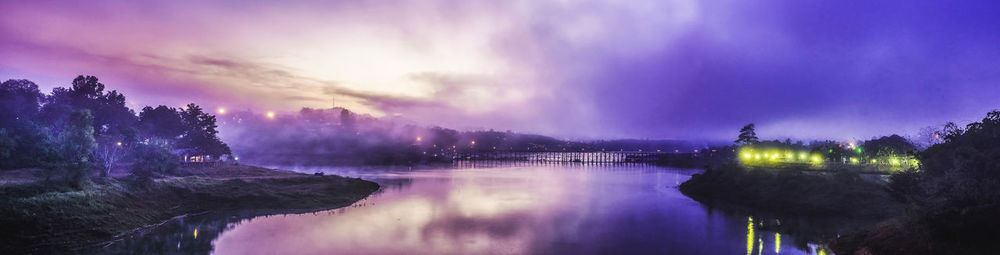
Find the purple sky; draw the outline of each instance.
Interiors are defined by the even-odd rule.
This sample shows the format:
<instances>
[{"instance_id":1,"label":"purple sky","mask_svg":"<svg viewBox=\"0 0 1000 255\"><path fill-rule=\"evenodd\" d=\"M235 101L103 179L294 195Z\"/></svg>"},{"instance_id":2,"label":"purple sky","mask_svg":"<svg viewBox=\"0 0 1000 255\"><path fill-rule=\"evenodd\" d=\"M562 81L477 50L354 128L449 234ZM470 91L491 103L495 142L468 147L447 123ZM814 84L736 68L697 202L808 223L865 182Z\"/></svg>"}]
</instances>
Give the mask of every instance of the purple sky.
<instances>
[{"instance_id":1,"label":"purple sky","mask_svg":"<svg viewBox=\"0 0 1000 255\"><path fill-rule=\"evenodd\" d=\"M399 116L422 123L463 129L484 128L533 132L572 138L691 138L730 139L743 124L757 122L762 138L862 138L893 133L914 134L920 128L950 121L969 122L1000 106L1000 5L995 1L743 1L735 0L581 1L296 1L292 3L237 1L10 1L0 3L0 79L24 78L36 81L46 90L67 85L78 74L96 75L110 88L124 91L133 105L198 103L211 108L288 112L307 107L341 106L378 116Z\"/></svg>"}]
</instances>

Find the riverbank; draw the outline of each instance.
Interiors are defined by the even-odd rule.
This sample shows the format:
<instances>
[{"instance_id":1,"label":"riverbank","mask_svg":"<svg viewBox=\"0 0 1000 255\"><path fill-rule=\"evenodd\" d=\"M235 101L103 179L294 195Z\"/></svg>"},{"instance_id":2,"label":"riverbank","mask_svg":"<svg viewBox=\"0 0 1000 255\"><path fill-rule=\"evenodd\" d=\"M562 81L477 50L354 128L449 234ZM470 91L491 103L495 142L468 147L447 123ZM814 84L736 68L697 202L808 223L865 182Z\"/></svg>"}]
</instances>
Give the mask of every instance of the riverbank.
<instances>
[{"instance_id":1,"label":"riverbank","mask_svg":"<svg viewBox=\"0 0 1000 255\"><path fill-rule=\"evenodd\" d=\"M838 254L995 254L1000 246L994 239L1000 232L1000 222L996 218L1000 210L1000 205L994 204L983 204L964 208L951 208L932 210L916 210L881 222L863 230L844 235L833 242L830 247Z\"/></svg>"},{"instance_id":2,"label":"riverbank","mask_svg":"<svg viewBox=\"0 0 1000 255\"><path fill-rule=\"evenodd\" d=\"M830 173L820 173L787 169L745 168L731 163L717 168L709 168L703 173L694 175L679 187L682 193L704 203L712 203L721 202L788 215L882 218L899 214L905 206L890 195L883 184L863 179L857 174L844 172Z\"/></svg>"},{"instance_id":3,"label":"riverbank","mask_svg":"<svg viewBox=\"0 0 1000 255\"><path fill-rule=\"evenodd\" d=\"M0 251L45 252L70 250L107 242L137 229L165 221L177 216L214 210L245 209L280 210L316 210L347 206L365 197L379 189L379 185L365 180L335 176L317 176L243 165L226 165L213 167L184 167L178 176L166 177L143 183L114 179L101 179L77 191L53 190L36 182L7 184L0 187Z\"/></svg>"}]
</instances>

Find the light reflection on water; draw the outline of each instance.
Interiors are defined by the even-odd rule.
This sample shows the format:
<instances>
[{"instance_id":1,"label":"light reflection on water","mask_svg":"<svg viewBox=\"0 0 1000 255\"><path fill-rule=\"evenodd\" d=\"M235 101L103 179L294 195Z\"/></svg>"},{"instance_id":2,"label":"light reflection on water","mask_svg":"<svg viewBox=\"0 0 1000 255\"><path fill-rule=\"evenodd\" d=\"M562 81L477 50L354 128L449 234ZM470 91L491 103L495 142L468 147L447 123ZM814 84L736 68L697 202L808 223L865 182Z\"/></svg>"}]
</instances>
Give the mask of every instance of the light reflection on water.
<instances>
[{"instance_id":1,"label":"light reflection on water","mask_svg":"<svg viewBox=\"0 0 1000 255\"><path fill-rule=\"evenodd\" d=\"M754 222L755 218L710 210L680 193L675 187L696 171L634 166L594 166L572 164L556 165L444 169L322 169L328 173L374 180L382 185L382 190L349 207L314 213L253 217L254 213L240 212L221 212L189 217L179 222L171 222L146 234L103 248L99 253L171 252L233 254L611 254L762 254L802 254L812 249L799 242L801 248L795 248L795 237L782 235L757 228L767 219Z\"/></svg>"}]
</instances>

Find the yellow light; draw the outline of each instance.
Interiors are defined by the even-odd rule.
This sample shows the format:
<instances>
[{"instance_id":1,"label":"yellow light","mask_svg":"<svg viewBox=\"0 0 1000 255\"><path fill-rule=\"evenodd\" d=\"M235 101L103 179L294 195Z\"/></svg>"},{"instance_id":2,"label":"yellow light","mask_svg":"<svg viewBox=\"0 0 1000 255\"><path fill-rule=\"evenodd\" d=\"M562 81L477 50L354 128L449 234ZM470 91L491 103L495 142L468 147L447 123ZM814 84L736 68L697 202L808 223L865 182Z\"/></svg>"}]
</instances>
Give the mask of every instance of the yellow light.
<instances>
[{"instance_id":1,"label":"yellow light","mask_svg":"<svg viewBox=\"0 0 1000 255\"><path fill-rule=\"evenodd\" d=\"M899 160L895 158L891 159L891 164L896 165L900 164L899 163Z\"/></svg>"},{"instance_id":2,"label":"yellow light","mask_svg":"<svg viewBox=\"0 0 1000 255\"><path fill-rule=\"evenodd\" d=\"M872 159L871 162L873 164L877 163L877 160L876 159Z\"/></svg>"},{"instance_id":3,"label":"yellow light","mask_svg":"<svg viewBox=\"0 0 1000 255\"><path fill-rule=\"evenodd\" d=\"M776 155L772 155L771 158L772 160L776 159L777 156Z\"/></svg>"},{"instance_id":4,"label":"yellow light","mask_svg":"<svg viewBox=\"0 0 1000 255\"><path fill-rule=\"evenodd\" d=\"M814 161L818 161L816 162L820 161L820 158L816 156L815 155L812 159Z\"/></svg>"},{"instance_id":5,"label":"yellow light","mask_svg":"<svg viewBox=\"0 0 1000 255\"><path fill-rule=\"evenodd\" d=\"M781 244L780 233L775 233L775 252L776 254L780 254L780 246Z\"/></svg>"},{"instance_id":6,"label":"yellow light","mask_svg":"<svg viewBox=\"0 0 1000 255\"><path fill-rule=\"evenodd\" d=\"M746 243L747 255L752 254L753 250L755 235L754 230L754 226L752 217L748 217L748 221L746 238Z\"/></svg>"},{"instance_id":7,"label":"yellow light","mask_svg":"<svg viewBox=\"0 0 1000 255\"><path fill-rule=\"evenodd\" d=\"M196 240L198 235L198 231L196 228L193 232L194 237Z\"/></svg>"},{"instance_id":8,"label":"yellow light","mask_svg":"<svg viewBox=\"0 0 1000 255\"><path fill-rule=\"evenodd\" d=\"M764 157L768 157L769 156L766 152L764 155Z\"/></svg>"},{"instance_id":9,"label":"yellow light","mask_svg":"<svg viewBox=\"0 0 1000 255\"><path fill-rule=\"evenodd\" d=\"M788 158L792 158L794 156L790 153L789 153L785 156Z\"/></svg>"},{"instance_id":10,"label":"yellow light","mask_svg":"<svg viewBox=\"0 0 1000 255\"><path fill-rule=\"evenodd\" d=\"M228 111L224 108L221 107L217 109L217 113L220 114L224 114Z\"/></svg>"},{"instance_id":11,"label":"yellow light","mask_svg":"<svg viewBox=\"0 0 1000 255\"><path fill-rule=\"evenodd\" d=\"M859 161L857 158L853 158L853 157L850 159L853 164L857 164Z\"/></svg>"},{"instance_id":12,"label":"yellow light","mask_svg":"<svg viewBox=\"0 0 1000 255\"><path fill-rule=\"evenodd\" d=\"M275 114L274 112L270 111L266 113L266 117L272 119L274 119L276 115Z\"/></svg>"},{"instance_id":13,"label":"yellow light","mask_svg":"<svg viewBox=\"0 0 1000 255\"><path fill-rule=\"evenodd\" d=\"M760 159L761 156L759 154L755 154L755 159Z\"/></svg>"},{"instance_id":14,"label":"yellow light","mask_svg":"<svg viewBox=\"0 0 1000 255\"><path fill-rule=\"evenodd\" d=\"M122 142L117 142L116 145L118 146L122 146Z\"/></svg>"},{"instance_id":15,"label":"yellow light","mask_svg":"<svg viewBox=\"0 0 1000 255\"><path fill-rule=\"evenodd\" d=\"M804 153L800 153L800 159L804 159L806 158L806 154Z\"/></svg>"},{"instance_id":16,"label":"yellow light","mask_svg":"<svg viewBox=\"0 0 1000 255\"><path fill-rule=\"evenodd\" d=\"M749 159L750 157L751 159L751 154L747 153L748 154L744 154L744 157Z\"/></svg>"}]
</instances>

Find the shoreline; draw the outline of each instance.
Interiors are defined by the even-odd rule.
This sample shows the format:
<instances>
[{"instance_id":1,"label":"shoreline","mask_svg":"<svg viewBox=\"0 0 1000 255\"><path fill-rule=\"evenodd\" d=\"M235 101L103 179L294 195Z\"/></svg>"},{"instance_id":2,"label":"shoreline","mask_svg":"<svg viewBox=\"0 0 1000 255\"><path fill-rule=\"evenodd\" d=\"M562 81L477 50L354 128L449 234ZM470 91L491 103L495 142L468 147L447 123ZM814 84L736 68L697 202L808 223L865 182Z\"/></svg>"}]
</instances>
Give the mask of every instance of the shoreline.
<instances>
[{"instance_id":1,"label":"shoreline","mask_svg":"<svg viewBox=\"0 0 1000 255\"><path fill-rule=\"evenodd\" d=\"M724 165L717 168L709 168L702 173L693 175L689 180L678 186L682 194L711 208L762 216L767 215L781 220L797 218L820 222L828 222L832 228L818 232L814 232L813 224L807 224L803 227L784 224L779 228L799 235L807 241L823 244L827 249L843 251L841 234L847 235L864 231L885 221L902 214L906 211L906 206L892 197L885 189L884 185L861 177L856 173L839 173L818 175L813 173L802 173L785 169L766 169L754 168L748 169L735 165Z\"/></svg>"},{"instance_id":2,"label":"shoreline","mask_svg":"<svg viewBox=\"0 0 1000 255\"><path fill-rule=\"evenodd\" d=\"M365 198L380 189L380 185L369 181L332 175L319 176L244 165L226 165L222 166L186 168L184 175L159 179L140 185L121 180L105 179L77 191L48 191L36 183L2 186L0 192L4 200L0 202L0 226L8 229L0 237L0 250L19 252L62 252L95 249L115 243L138 233L186 216L225 210L254 210L259 215L314 212L345 207Z\"/></svg>"}]
</instances>

